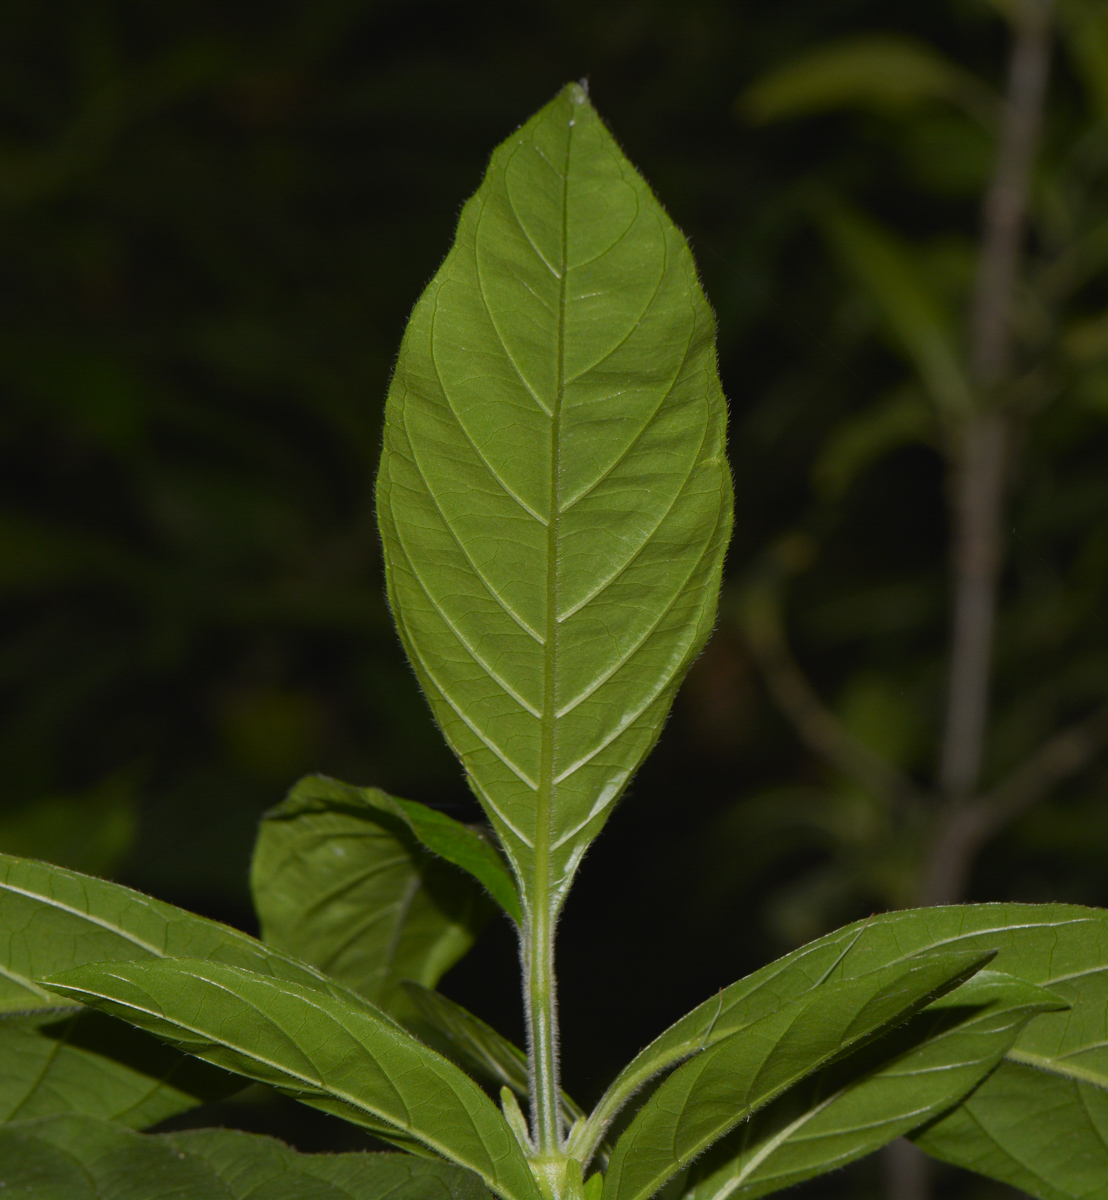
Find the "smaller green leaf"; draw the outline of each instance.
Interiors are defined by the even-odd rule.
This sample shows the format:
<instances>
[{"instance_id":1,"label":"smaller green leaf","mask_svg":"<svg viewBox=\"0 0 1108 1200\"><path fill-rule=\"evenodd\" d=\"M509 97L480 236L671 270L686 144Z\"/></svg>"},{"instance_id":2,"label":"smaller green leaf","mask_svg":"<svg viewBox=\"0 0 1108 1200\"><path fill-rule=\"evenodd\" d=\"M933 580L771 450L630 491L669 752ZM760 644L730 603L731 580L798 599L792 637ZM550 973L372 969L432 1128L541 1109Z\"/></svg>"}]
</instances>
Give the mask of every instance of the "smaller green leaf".
<instances>
[{"instance_id":1,"label":"smaller green leaf","mask_svg":"<svg viewBox=\"0 0 1108 1200\"><path fill-rule=\"evenodd\" d=\"M1053 993L993 971L984 970L891 1033L802 1081L738 1128L697 1163L695 1180L686 1192L686 1200L750 1200L779 1191L863 1157L955 1105L995 1068L1026 1024L1039 1014L1068 1007Z\"/></svg>"},{"instance_id":2,"label":"smaller green leaf","mask_svg":"<svg viewBox=\"0 0 1108 1200\"><path fill-rule=\"evenodd\" d=\"M441 1040L440 1049L449 1056L455 1058L472 1073L497 1086L506 1086L516 1095L525 1099L529 1096L527 1056L522 1050L486 1023L455 1002L439 993L411 982L402 985L425 1024L416 1031ZM582 1109L563 1091L562 1096L562 1113L567 1127L585 1115Z\"/></svg>"},{"instance_id":3,"label":"smaller green leaf","mask_svg":"<svg viewBox=\"0 0 1108 1200\"><path fill-rule=\"evenodd\" d=\"M739 114L757 123L843 109L859 109L897 115L942 103L958 106L987 126L993 126L1000 105L987 85L926 44L894 35L870 34L825 43L765 75L748 88L736 104Z\"/></svg>"},{"instance_id":4,"label":"smaller green leaf","mask_svg":"<svg viewBox=\"0 0 1108 1200\"><path fill-rule=\"evenodd\" d=\"M251 884L265 942L320 969L400 1017L406 1002L399 983L408 977L431 987L468 950L493 908L472 878L425 849L413 833L401 803L377 790L356 788L314 775L300 781L282 804L266 815L259 832L251 869ZM454 842L477 841L494 858L496 853L467 828L443 815L441 824L425 821L447 831L439 839L446 842L451 826L458 827Z\"/></svg>"},{"instance_id":5,"label":"smaller green leaf","mask_svg":"<svg viewBox=\"0 0 1108 1200\"><path fill-rule=\"evenodd\" d=\"M0 1021L0 1122L73 1113L119 1122L135 1128L144 1128L203 1103L226 1096L242 1088L241 1079L170 1047L130 1025L90 1010L5 1015Z\"/></svg>"},{"instance_id":6,"label":"smaller green leaf","mask_svg":"<svg viewBox=\"0 0 1108 1200\"><path fill-rule=\"evenodd\" d=\"M515 882L499 853L489 841L474 829L459 822L444 813L413 801L385 797L394 812L403 818L419 841L433 853L467 871L483 885L500 906L518 925L522 923L522 914Z\"/></svg>"},{"instance_id":7,"label":"smaller green leaf","mask_svg":"<svg viewBox=\"0 0 1108 1200\"><path fill-rule=\"evenodd\" d=\"M376 1131L382 1124L475 1172L504 1200L534 1200L534 1181L524 1157L502 1115L480 1087L454 1065L400 1029L395 1023L356 1001L236 968L204 961L162 959L86 966L46 981L48 987L145 1028L208 1061L274 1087L309 1104Z\"/></svg>"},{"instance_id":8,"label":"smaller green leaf","mask_svg":"<svg viewBox=\"0 0 1108 1200\"><path fill-rule=\"evenodd\" d=\"M603 1200L644 1200L654 1194L665 1182L745 1118L809 1074L882 1031L899 1024L979 970L994 955L977 952L927 953L843 982L816 986L803 996L696 1055L660 1085L616 1143L604 1185Z\"/></svg>"},{"instance_id":9,"label":"smaller green leaf","mask_svg":"<svg viewBox=\"0 0 1108 1200\"><path fill-rule=\"evenodd\" d=\"M190 1200L361 1200L484 1200L489 1195L472 1173L442 1162L389 1153L301 1154L273 1138L227 1130L202 1130L176 1134L142 1135L109 1123L73 1116L19 1122L0 1129L0 1187L5 1195L30 1195L36 1200L149 1200L153 1197L185 1197Z\"/></svg>"}]
</instances>

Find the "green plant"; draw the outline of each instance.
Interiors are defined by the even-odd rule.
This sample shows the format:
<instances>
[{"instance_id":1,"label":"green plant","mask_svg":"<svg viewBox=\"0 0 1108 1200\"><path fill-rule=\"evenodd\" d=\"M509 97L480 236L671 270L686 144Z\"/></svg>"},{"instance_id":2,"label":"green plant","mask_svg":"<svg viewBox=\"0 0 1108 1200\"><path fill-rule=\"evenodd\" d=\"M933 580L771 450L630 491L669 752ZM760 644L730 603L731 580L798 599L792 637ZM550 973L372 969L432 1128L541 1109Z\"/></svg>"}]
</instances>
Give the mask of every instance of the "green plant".
<instances>
[{"instance_id":1,"label":"green plant","mask_svg":"<svg viewBox=\"0 0 1108 1200\"><path fill-rule=\"evenodd\" d=\"M1104 1103L1108 913L1069 906L991 905L915 910L874 917L818 940L710 997L639 1053L587 1114L561 1091L553 944L558 914L583 855L657 736L680 678L711 629L732 513L712 319L684 241L573 84L495 152L483 185L463 211L455 244L410 319L390 392L377 501L393 611L412 664L492 826L474 829L416 803L310 776L262 824L251 874L262 941L119 886L29 859L0 859L0 1038L5 1042L0 1097L0 1180L34 1196L378 1196L394 1191L513 1200L645 1200L667 1186L694 1200L762 1196L865 1155L900 1135L1046 1197L1086 1195L1106 1177L1108 1148L1084 1116ZM317 1158L252 1135L217 1132L143 1135L135 1131L244 1084L256 1080L358 1125L407 1154ZM496 904L519 929L528 1053L433 989L467 948Z\"/></svg>"}]
</instances>

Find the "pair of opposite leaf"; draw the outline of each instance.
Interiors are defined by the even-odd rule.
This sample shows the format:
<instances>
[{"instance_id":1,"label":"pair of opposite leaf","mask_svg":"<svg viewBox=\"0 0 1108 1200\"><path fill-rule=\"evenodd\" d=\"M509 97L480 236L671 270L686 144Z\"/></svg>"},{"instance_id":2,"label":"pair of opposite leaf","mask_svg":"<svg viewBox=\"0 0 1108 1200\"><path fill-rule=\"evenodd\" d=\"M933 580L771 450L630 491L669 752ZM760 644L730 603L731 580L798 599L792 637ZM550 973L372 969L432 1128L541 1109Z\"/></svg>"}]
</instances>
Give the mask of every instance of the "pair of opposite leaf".
<instances>
[{"instance_id":1,"label":"pair of opposite leaf","mask_svg":"<svg viewBox=\"0 0 1108 1200\"><path fill-rule=\"evenodd\" d=\"M470 872L522 927L555 917L582 856L657 735L682 673L709 634L731 518L730 481L723 454L724 406L714 363L713 324L685 242L603 128L580 88L570 87L495 153L484 184L463 211L456 243L410 320L390 392L378 498L391 602L403 640L440 724L463 763L512 871L481 836L421 806L319 780L307 781L265 825L255 864L254 888L269 946L112 885L14 860L4 866L5 979L18 994L8 1009L81 1001L155 1033L215 1067L267 1083L418 1153L432 1153L468 1169L505 1200L529 1200L537 1192L525 1135L460 1068L405 1031L407 1021L476 1073L522 1093L524 1056L472 1016L428 989L470 944L488 901L428 851ZM1063 998L1038 986L1056 981L1038 958L1041 941L1094 930L1074 979L1104 970L1108 949L1103 917L1080 909L1001 909L891 915L821 940L710 999L636 1057L587 1117L565 1099L571 1161L608 1164L586 1184L609 1200L644 1200L680 1171L696 1200L762 1195L851 1159L937 1118L1009 1064L1056 1065L1076 1053L1049 1014L1096 1007L1081 985ZM23 1038L54 1038L52 1064L120 1067L109 1050L25 1015L9 1027ZM228 1085L221 1074L174 1088L183 1055L151 1088L178 1108ZM642 1088L652 1089L608 1153L602 1145L619 1113ZM1045 1052L1019 1051L1025 1030L1052 1030ZM941 1119L927 1133L933 1153L949 1153ZM36 1084L17 1115L51 1106ZM47 1145L50 1133L18 1123L26 1145ZM50 1096L78 1095L55 1068ZM148 1124L121 1100L115 1119ZM54 1014L76 1027L85 1015Z\"/></svg>"},{"instance_id":2,"label":"pair of opposite leaf","mask_svg":"<svg viewBox=\"0 0 1108 1200\"><path fill-rule=\"evenodd\" d=\"M890 914L822 939L712 997L644 1050L614 1083L596 1111L598 1132L645 1081L693 1056L665 1081L617 1143L604 1189L617 1197L649 1195L664 1176L749 1112L755 1116L699 1162L688 1189L699 1197L761 1195L859 1156L951 1107L1007 1055L1029 1018L1059 1007L1059 1000L1030 981L1039 979L1063 989L1108 967L1108 924L1102 914L1076 908L987 907ZM114 885L12 859L2 864L0 915L13 934L4 950L8 979L49 976L61 990L141 1024L218 1065L264 1081L403 1143L432 1148L475 1171L496 1193L514 1200L533 1195L533 1185L494 1105L459 1073L342 985L243 935ZM1007 931L1008 948L996 961L1006 972L985 971L905 1023L905 1017L992 956L991 944ZM1077 986L1072 1003L1081 1026L1095 1019L1097 999ZM488 1028L439 997L448 1015L480 1033ZM90 966L58 976L83 951ZM493 1061L504 1044L491 1034Z\"/></svg>"}]
</instances>

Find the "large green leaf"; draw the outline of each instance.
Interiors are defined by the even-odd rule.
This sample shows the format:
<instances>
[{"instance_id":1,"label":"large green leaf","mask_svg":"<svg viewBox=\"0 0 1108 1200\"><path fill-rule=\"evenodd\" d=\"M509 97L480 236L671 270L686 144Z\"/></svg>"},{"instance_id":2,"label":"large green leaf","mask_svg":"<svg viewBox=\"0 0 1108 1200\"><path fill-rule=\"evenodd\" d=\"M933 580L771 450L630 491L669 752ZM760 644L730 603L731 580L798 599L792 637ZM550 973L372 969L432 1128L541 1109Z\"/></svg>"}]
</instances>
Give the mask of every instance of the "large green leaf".
<instances>
[{"instance_id":1,"label":"large green leaf","mask_svg":"<svg viewBox=\"0 0 1108 1200\"><path fill-rule=\"evenodd\" d=\"M372 789L359 789L319 777L308 777L297 784L286 800L263 819L252 862L251 885L265 943L314 965L398 1016L408 1007L399 981L410 978L431 987L470 947L492 908L476 881L423 848L386 794ZM477 835L460 825L463 834L478 840Z\"/></svg>"},{"instance_id":2,"label":"large green leaf","mask_svg":"<svg viewBox=\"0 0 1108 1200\"><path fill-rule=\"evenodd\" d=\"M1040 1016L1022 1032L998 1069L963 1104L915 1139L930 1154L1016 1186L1043 1200L1108 1200L1108 945L1102 936L1085 939L1061 939L1050 955L1042 954L1029 972L1070 1004L1069 1012Z\"/></svg>"},{"instance_id":3,"label":"large green leaf","mask_svg":"<svg viewBox=\"0 0 1108 1200\"><path fill-rule=\"evenodd\" d=\"M614 1080L584 1125L571 1140L571 1149L585 1159L626 1101L654 1076L826 982L849 979L932 949L997 950L994 968L1028 983L1048 987L1094 1022L1104 1003L1092 991L1087 995L1059 985L1059 978L1070 972L1086 972L1080 978L1099 979L1108 971L1108 912L1068 905L984 904L906 910L880 915L845 927L796 950L712 996L674 1024L637 1055Z\"/></svg>"},{"instance_id":4,"label":"large green leaf","mask_svg":"<svg viewBox=\"0 0 1108 1200\"><path fill-rule=\"evenodd\" d=\"M380 1200L481 1200L489 1195L473 1174L448 1164L397 1154L300 1154L272 1138L226 1130L205 1130L175 1134L141 1135L115 1125L77 1116L26 1121L0 1129L0 1187L4 1194L36 1200L149 1200L172 1197L206 1200Z\"/></svg>"},{"instance_id":5,"label":"large green leaf","mask_svg":"<svg viewBox=\"0 0 1108 1200\"><path fill-rule=\"evenodd\" d=\"M653 1094L615 1144L603 1189L604 1200L647 1200L676 1173L751 1114L809 1074L879 1032L905 1020L980 969L992 954L949 950L930 953L882 967L866 975L820 986L704 1050L673 1073Z\"/></svg>"},{"instance_id":6,"label":"large green leaf","mask_svg":"<svg viewBox=\"0 0 1108 1200\"><path fill-rule=\"evenodd\" d=\"M696 1176L686 1193L686 1200L754 1200L861 1158L954 1105L993 1070L1029 1020L1039 1014L1066 1007L1050 992L986 969L912 1019L907 1024L843 1060L809 1077L744 1123L696 1164Z\"/></svg>"},{"instance_id":7,"label":"large green leaf","mask_svg":"<svg viewBox=\"0 0 1108 1200\"><path fill-rule=\"evenodd\" d=\"M390 389L377 498L391 606L403 640L440 725L459 757L521 881L523 905L558 905L582 855L658 735L679 680L711 629L731 514L731 489L724 453L725 405L716 372L712 321L687 244L601 123L582 88L572 84L495 151L483 184L463 209L454 246L412 313Z\"/></svg>"},{"instance_id":8,"label":"large green leaf","mask_svg":"<svg viewBox=\"0 0 1108 1200\"><path fill-rule=\"evenodd\" d=\"M34 981L83 964L168 957L203 959L235 965L328 992L349 994L346 988L303 963L232 928L198 916L122 886L43 863L0 855L0 1012L12 1012L66 1004Z\"/></svg>"},{"instance_id":9,"label":"large green leaf","mask_svg":"<svg viewBox=\"0 0 1108 1200\"><path fill-rule=\"evenodd\" d=\"M242 1080L168 1046L128 1024L89 1010L4 1015L0 1020L0 1122L71 1113L120 1122L136 1128L147 1127L204 1102L222 1097L242 1087Z\"/></svg>"},{"instance_id":10,"label":"large green leaf","mask_svg":"<svg viewBox=\"0 0 1108 1200\"><path fill-rule=\"evenodd\" d=\"M165 959L88 965L51 979L47 986L147 1029L210 1062L272 1086L313 1105L376 1131L382 1124L475 1172L505 1200L533 1200L534 1184L527 1162L504 1118L478 1085L451 1063L400 1029L395 1023L357 1001L238 968L205 961Z\"/></svg>"}]
</instances>

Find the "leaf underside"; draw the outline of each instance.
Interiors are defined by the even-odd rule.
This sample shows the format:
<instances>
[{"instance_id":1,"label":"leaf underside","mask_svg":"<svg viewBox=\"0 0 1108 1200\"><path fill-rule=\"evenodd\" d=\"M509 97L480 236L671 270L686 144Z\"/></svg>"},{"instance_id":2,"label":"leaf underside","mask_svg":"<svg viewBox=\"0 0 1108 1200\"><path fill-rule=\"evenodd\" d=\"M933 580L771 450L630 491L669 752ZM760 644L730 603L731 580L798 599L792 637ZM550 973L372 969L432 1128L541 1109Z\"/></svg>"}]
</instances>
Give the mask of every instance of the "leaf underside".
<instances>
[{"instance_id":1,"label":"leaf underside","mask_svg":"<svg viewBox=\"0 0 1108 1200\"><path fill-rule=\"evenodd\" d=\"M918 1144L932 1155L1015 1186L1041 1200L1108 1200L1108 931L1108 918L1093 910L1073 910L1100 920L1070 927L1061 932L1047 962L1045 951L1035 968L1043 983L1071 1006L1068 1012L1042 1015L1027 1026L998 1068L963 1104L916 1137Z\"/></svg>"},{"instance_id":2,"label":"leaf underside","mask_svg":"<svg viewBox=\"0 0 1108 1200\"><path fill-rule=\"evenodd\" d=\"M146 1128L176 1114L241 1089L243 1081L189 1055L183 1054L128 1024L88 1010L65 1010L51 1013L13 1014L0 1019L0 1123L73 1113L115 1121L134 1128Z\"/></svg>"},{"instance_id":3,"label":"leaf underside","mask_svg":"<svg viewBox=\"0 0 1108 1200\"><path fill-rule=\"evenodd\" d=\"M21 1121L0 1129L0 1187L5 1195L31 1195L36 1200L149 1200L153 1197L185 1197L196 1200L380 1200L487 1200L488 1193L473 1174L448 1164L388 1153L302 1154L269 1137L226 1130L204 1130L174 1134L140 1135L114 1124L79 1117Z\"/></svg>"},{"instance_id":4,"label":"leaf underside","mask_svg":"<svg viewBox=\"0 0 1108 1200\"><path fill-rule=\"evenodd\" d=\"M676 1071L655 1091L615 1144L603 1191L604 1200L647 1200L678 1171L758 1109L847 1050L900 1023L980 969L993 954L965 950L933 952L883 966L868 974L819 986L696 1055Z\"/></svg>"},{"instance_id":5,"label":"leaf underside","mask_svg":"<svg viewBox=\"0 0 1108 1200\"><path fill-rule=\"evenodd\" d=\"M685 1200L755 1200L859 1159L952 1107L993 1070L1031 1018L1062 1006L1052 993L987 969L922 1012L902 1027L807 1079L753 1116L696 1163Z\"/></svg>"},{"instance_id":6,"label":"leaf underside","mask_svg":"<svg viewBox=\"0 0 1108 1200\"><path fill-rule=\"evenodd\" d=\"M51 988L143 1027L216 1065L274 1087L301 1100L377 1132L383 1124L405 1139L414 1139L432 1151L476 1172L504 1200L534 1200L534 1182L524 1157L501 1113L478 1086L454 1065L403 1031L390 1019L351 996L334 995L237 968L209 962L165 959L84 966L48 981Z\"/></svg>"},{"instance_id":7,"label":"leaf underside","mask_svg":"<svg viewBox=\"0 0 1108 1200\"><path fill-rule=\"evenodd\" d=\"M649 1079L825 982L851 978L929 950L998 950L993 968L1028 983L1046 987L1072 1006L1072 1020L1094 1029L1103 1016L1105 1001L1099 981L1108 977L1108 914L1101 910L1065 905L982 904L896 911L847 926L794 951L707 999L655 1039L617 1077L597 1107L600 1130ZM1034 1034L1033 1047L1055 1024L1069 1028L1070 1015L1039 1017L1018 1041L1017 1049Z\"/></svg>"},{"instance_id":8,"label":"leaf underside","mask_svg":"<svg viewBox=\"0 0 1108 1200\"><path fill-rule=\"evenodd\" d=\"M263 819L252 861L251 885L265 943L309 963L401 1018L410 1010L400 981L410 978L430 987L469 950L478 931L493 910L475 880L422 848L405 823L389 809L392 798L374 789L360 789L320 777L308 777L297 784L286 800Z\"/></svg>"},{"instance_id":9,"label":"leaf underside","mask_svg":"<svg viewBox=\"0 0 1108 1200\"><path fill-rule=\"evenodd\" d=\"M731 518L730 480L724 457L725 406L715 366L713 321L685 241L611 138L580 88L573 84L496 150L482 186L463 210L454 247L412 313L390 389L377 498L391 606L409 655L436 716L503 842L522 887L525 909L538 892L556 906L586 848L657 736L679 680L710 631Z\"/></svg>"}]
</instances>

